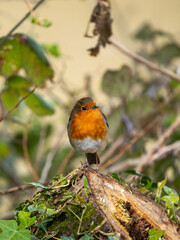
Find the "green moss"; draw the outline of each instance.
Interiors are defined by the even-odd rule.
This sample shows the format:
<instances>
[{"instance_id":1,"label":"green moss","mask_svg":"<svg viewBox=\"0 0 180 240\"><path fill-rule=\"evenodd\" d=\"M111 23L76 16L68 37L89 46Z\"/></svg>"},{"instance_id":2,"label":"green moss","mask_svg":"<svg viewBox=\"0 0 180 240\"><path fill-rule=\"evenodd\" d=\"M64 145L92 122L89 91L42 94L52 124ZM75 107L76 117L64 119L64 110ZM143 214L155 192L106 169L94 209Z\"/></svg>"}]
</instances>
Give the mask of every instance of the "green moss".
<instances>
[{"instance_id":1,"label":"green moss","mask_svg":"<svg viewBox=\"0 0 180 240\"><path fill-rule=\"evenodd\" d=\"M66 177L62 176L64 175L57 176L52 180L51 184L48 189L43 189L41 192L37 192L32 199L21 204L18 208L18 210L28 211L31 212L31 216L36 216L37 220L32 229L35 236L39 239L49 239L53 235L60 238L63 234L67 236L73 234L77 240L80 235L85 233L89 233L103 222L103 218L99 212L97 207L93 206L93 205L89 198L90 193L86 192L86 196L84 187L77 191L76 185L78 181L82 176L77 176L72 172Z\"/></svg>"}]
</instances>

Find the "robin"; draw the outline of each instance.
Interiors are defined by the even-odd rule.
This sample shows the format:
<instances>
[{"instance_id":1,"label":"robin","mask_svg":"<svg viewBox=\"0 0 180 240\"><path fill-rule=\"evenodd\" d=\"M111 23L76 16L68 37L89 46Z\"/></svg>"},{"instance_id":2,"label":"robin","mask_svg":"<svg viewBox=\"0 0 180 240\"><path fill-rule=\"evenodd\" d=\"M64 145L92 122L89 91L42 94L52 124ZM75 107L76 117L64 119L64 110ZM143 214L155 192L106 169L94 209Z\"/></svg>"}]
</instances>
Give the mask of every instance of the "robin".
<instances>
[{"instance_id":1,"label":"robin","mask_svg":"<svg viewBox=\"0 0 180 240\"><path fill-rule=\"evenodd\" d=\"M108 130L109 126L106 118L102 111L98 107L93 99L89 97L85 97L77 101L72 110L70 116L67 128L68 128L68 132L69 140L74 149L78 151L86 154L86 158L87 164L99 164L100 162L97 152L102 151L106 147L108 140Z\"/></svg>"}]
</instances>

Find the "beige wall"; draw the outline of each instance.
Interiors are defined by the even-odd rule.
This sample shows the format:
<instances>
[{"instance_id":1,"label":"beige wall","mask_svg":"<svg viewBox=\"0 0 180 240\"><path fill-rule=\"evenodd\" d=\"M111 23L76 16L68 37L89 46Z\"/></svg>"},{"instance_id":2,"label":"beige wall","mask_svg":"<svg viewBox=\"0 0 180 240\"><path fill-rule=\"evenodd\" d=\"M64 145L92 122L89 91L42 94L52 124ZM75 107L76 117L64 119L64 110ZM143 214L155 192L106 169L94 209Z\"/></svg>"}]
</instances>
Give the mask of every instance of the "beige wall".
<instances>
[{"instance_id":1,"label":"beige wall","mask_svg":"<svg viewBox=\"0 0 180 240\"><path fill-rule=\"evenodd\" d=\"M63 53L63 58L56 61L52 59L57 76L62 69L66 64L65 77L70 87L75 88L81 84L86 73L92 73L95 81L95 89L99 88L100 77L106 68L115 68L119 67L121 63L126 63L130 60L125 56L118 52L109 45L106 49L102 49L100 55L96 58L89 56L86 50L87 49L95 44L94 40L85 38L83 37L90 14L96 1L92 0L47 0L36 12L38 18L47 18L53 22L53 25L49 28L43 28L30 24L29 19L19 27L18 32L24 32L29 34L36 38L39 42L48 43L58 43ZM153 0L149 1L139 0L112 0L112 7L113 27L114 37L127 47L134 51L136 51L138 45L134 43L133 39L131 37L132 33L144 22L146 21L151 23L162 30L172 32L180 42L180 0ZM1 36L7 33L18 20L22 18L28 9L23 0L0 0L0 34ZM30 1L32 6L38 1Z\"/></svg>"}]
</instances>

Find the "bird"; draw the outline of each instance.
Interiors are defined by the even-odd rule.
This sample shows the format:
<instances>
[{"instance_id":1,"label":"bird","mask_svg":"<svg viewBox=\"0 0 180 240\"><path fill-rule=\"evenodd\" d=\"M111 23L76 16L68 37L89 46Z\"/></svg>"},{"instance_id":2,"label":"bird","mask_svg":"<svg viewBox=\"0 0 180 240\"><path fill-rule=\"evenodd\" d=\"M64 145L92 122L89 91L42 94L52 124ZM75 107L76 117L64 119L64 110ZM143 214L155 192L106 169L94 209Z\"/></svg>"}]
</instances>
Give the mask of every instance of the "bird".
<instances>
[{"instance_id":1,"label":"bird","mask_svg":"<svg viewBox=\"0 0 180 240\"><path fill-rule=\"evenodd\" d=\"M109 126L106 117L91 97L84 97L77 101L72 110L69 119L67 128L69 140L72 146L75 150L86 154L86 163L89 167L89 164L96 164L98 170L98 165L100 162L97 152L104 150L107 144L109 135Z\"/></svg>"}]
</instances>

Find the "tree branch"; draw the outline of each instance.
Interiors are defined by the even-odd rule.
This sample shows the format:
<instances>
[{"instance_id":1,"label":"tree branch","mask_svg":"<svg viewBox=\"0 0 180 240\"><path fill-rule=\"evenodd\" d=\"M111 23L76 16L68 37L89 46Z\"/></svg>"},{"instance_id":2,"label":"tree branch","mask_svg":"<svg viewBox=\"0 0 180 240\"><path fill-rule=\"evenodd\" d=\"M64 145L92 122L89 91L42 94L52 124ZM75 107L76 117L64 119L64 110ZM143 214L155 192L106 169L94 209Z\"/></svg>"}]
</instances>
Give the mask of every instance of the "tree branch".
<instances>
[{"instance_id":1,"label":"tree branch","mask_svg":"<svg viewBox=\"0 0 180 240\"><path fill-rule=\"evenodd\" d=\"M18 186L10 188L4 191L0 191L0 196L3 195L5 195L16 192L17 191L29 189L34 188L36 187L33 185L20 185L22 186Z\"/></svg>"},{"instance_id":2,"label":"tree branch","mask_svg":"<svg viewBox=\"0 0 180 240\"><path fill-rule=\"evenodd\" d=\"M15 25L9 32L0 42L0 46L4 45L3 44L11 35L25 20L30 16L31 12L29 12ZM34 11L35 10L46 0L40 0L33 8L32 10Z\"/></svg>"},{"instance_id":3,"label":"tree branch","mask_svg":"<svg viewBox=\"0 0 180 240\"><path fill-rule=\"evenodd\" d=\"M155 153L152 156L151 162L150 164L151 166L156 162L161 160L168 156L173 155L175 155L179 153L180 151L180 141L176 141L175 143L165 146L161 148ZM145 154L141 156L142 157L126 159L118 164L117 164L113 166L108 169L108 173L118 172L122 172L126 170L131 169L135 167L145 159L147 158L147 155Z\"/></svg>"},{"instance_id":4,"label":"tree branch","mask_svg":"<svg viewBox=\"0 0 180 240\"><path fill-rule=\"evenodd\" d=\"M126 55L131 58L143 64L149 68L166 76L174 79L180 82L180 76L179 76L171 71L164 68L162 68L150 61L142 57L131 51L124 46L118 42L111 38L109 41L112 46L113 46Z\"/></svg>"},{"instance_id":5,"label":"tree branch","mask_svg":"<svg viewBox=\"0 0 180 240\"><path fill-rule=\"evenodd\" d=\"M146 167L151 166L152 158L153 154L154 154L163 146L166 141L176 130L180 125L180 115L179 115L173 124L167 129L166 130L161 136L155 143L152 148L149 152L144 160L140 162L138 166L136 167L136 171L141 172L146 168Z\"/></svg>"},{"instance_id":6,"label":"tree branch","mask_svg":"<svg viewBox=\"0 0 180 240\"><path fill-rule=\"evenodd\" d=\"M106 162L102 165L101 165L99 169L102 170L103 170L118 160L132 145L133 144L139 139L148 131L152 128L157 120L157 115L156 118L152 121L144 128L131 140L121 149L119 153L118 153L112 158Z\"/></svg>"}]
</instances>

